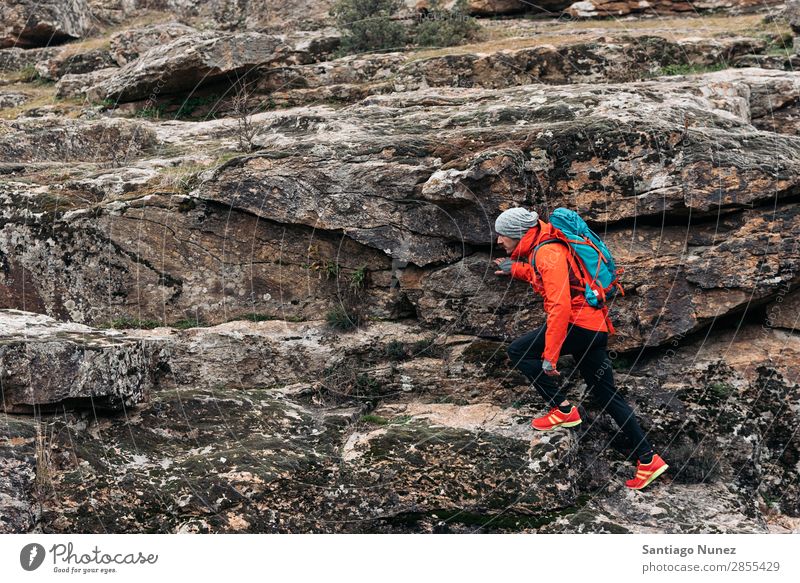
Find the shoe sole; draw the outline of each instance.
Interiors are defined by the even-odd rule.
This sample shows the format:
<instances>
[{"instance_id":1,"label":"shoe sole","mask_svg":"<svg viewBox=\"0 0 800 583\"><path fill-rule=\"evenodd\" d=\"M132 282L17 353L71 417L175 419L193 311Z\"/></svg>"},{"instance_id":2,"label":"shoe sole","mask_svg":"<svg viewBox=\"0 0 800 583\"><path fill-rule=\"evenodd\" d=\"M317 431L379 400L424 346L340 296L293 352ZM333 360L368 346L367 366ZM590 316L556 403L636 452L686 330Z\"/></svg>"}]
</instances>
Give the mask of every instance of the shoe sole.
<instances>
[{"instance_id":1,"label":"shoe sole","mask_svg":"<svg viewBox=\"0 0 800 583\"><path fill-rule=\"evenodd\" d=\"M540 428L535 426L531 424L532 428L539 431L548 431L553 430L559 427L573 427L581 424L582 420L577 420L579 421L561 423L548 428Z\"/></svg>"},{"instance_id":2,"label":"shoe sole","mask_svg":"<svg viewBox=\"0 0 800 583\"><path fill-rule=\"evenodd\" d=\"M644 488L654 481L658 477L666 471L670 467L666 464L662 466L657 470L649 477L645 483L638 487L627 487L634 490L639 490Z\"/></svg>"}]
</instances>

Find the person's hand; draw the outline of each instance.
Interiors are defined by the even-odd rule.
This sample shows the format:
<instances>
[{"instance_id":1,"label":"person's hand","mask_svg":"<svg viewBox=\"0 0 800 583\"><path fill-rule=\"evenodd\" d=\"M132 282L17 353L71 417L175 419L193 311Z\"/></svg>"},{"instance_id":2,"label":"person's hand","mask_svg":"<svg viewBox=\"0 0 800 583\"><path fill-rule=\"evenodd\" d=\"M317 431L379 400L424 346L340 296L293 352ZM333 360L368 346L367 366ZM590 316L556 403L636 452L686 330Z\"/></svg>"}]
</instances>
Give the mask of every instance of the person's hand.
<instances>
[{"instance_id":1,"label":"person's hand","mask_svg":"<svg viewBox=\"0 0 800 583\"><path fill-rule=\"evenodd\" d=\"M542 363L542 368L543 372L549 376L560 376L560 372L556 370L554 365L549 361L545 359Z\"/></svg>"},{"instance_id":2,"label":"person's hand","mask_svg":"<svg viewBox=\"0 0 800 583\"><path fill-rule=\"evenodd\" d=\"M511 266L513 262L510 258L506 257L507 258L498 258L493 261L499 269L495 271L495 275L511 275Z\"/></svg>"}]
</instances>

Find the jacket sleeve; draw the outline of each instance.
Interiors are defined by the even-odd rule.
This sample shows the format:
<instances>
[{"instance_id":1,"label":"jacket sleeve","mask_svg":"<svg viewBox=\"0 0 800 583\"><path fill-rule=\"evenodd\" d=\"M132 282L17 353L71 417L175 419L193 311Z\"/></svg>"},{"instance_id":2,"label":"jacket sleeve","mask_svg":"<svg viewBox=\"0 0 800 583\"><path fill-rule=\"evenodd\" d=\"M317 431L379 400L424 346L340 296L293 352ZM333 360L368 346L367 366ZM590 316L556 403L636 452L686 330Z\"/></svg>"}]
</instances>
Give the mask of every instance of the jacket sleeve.
<instances>
[{"instance_id":1,"label":"jacket sleeve","mask_svg":"<svg viewBox=\"0 0 800 583\"><path fill-rule=\"evenodd\" d=\"M512 278L532 283L535 278L535 274L533 268L529 262L519 260L512 263L511 270L511 274Z\"/></svg>"},{"instance_id":2,"label":"jacket sleeve","mask_svg":"<svg viewBox=\"0 0 800 583\"><path fill-rule=\"evenodd\" d=\"M571 300L569 282L569 271L565 249L559 244L552 243L541 247L537 253L536 264L541 277L544 290L544 308L547 315L546 323L545 346L542 357L550 362L555 367L560 354L561 348L566 337L571 311Z\"/></svg>"}]
</instances>

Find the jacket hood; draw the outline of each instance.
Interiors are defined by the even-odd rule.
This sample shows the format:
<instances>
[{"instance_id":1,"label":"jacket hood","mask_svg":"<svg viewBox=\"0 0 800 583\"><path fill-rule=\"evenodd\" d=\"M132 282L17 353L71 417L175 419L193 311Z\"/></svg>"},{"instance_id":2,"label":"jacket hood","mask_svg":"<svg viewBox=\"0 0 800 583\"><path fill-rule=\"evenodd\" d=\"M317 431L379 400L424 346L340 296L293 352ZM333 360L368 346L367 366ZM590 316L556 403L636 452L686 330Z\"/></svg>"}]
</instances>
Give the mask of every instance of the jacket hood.
<instances>
[{"instance_id":1,"label":"jacket hood","mask_svg":"<svg viewBox=\"0 0 800 583\"><path fill-rule=\"evenodd\" d=\"M515 248L510 257L513 259L525 258L527 260L533 250L541 241L552 238L557 237L557 232L552 225L539 219L537 227L533 227L524 235Z\"/></svg>"}]
</instances>

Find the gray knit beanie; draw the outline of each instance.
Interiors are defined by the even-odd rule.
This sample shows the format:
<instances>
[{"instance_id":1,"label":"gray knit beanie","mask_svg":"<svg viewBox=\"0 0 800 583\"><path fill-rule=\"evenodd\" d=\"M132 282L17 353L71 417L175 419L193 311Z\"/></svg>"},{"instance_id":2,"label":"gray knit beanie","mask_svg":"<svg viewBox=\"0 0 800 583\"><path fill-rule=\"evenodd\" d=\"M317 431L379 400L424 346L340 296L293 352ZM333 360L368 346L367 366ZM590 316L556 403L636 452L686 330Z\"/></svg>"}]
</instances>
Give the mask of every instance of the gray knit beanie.
<instances>
[{"instance_id":1,"label":"gray knit beanie","mask_svg":"<svg viewBox=\"0 0 800 583\"><path fill-rule=\"evenodd\" d=\"M515 207L505 211L496 219L495 226L495 231L499 234L515 239L521 239L526 233L530 229L538 225L538 214L534 211L529 211L520 207Z\"/></svg>"}]
</instances>

